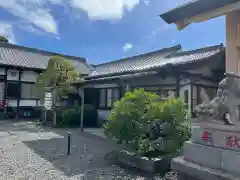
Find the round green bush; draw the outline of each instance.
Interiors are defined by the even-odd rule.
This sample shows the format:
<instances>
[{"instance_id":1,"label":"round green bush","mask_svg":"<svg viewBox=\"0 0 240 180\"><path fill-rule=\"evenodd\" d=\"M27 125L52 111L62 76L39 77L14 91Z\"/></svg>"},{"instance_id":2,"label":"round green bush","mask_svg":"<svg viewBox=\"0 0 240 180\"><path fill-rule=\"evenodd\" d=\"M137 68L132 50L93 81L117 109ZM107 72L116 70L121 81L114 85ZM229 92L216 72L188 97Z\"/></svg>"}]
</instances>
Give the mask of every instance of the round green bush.
<instances>
[{"instance_id":1,"label":"round green bush","mask_svg":"<svg viewBox=\"0 0 240 180\"><path fill-rule=\"evenodd\" d=\"M62 124L65 126L74 127L78 127L80 126L81 118L81 107L75 107L73 108L64 110L62 114ZM93 127L97 125L97 121L98 115L97 109L92 105L86 104L84 106L84 112L83 123L84 127Z\"/></svg>"},{"instance_id":2,"label":"round green bush","mask_svg":"<svg viewBox=\"0 0 240 180\"><path fill-rule=\"evenodd\" d=\"M116 140L120 143L127 143L140 155L151 157L158 155L173 153L180 149L185 141L189 139L190 135L190 129L187 123L189 123L184 102L180 99L172 97L162 100L158 95L141 90L136 90L133 92L127 92L121 100L115 103L114 107L108 120L104 126L105 131L105 135L112 139Z\"/></svg>"}]
</instances>

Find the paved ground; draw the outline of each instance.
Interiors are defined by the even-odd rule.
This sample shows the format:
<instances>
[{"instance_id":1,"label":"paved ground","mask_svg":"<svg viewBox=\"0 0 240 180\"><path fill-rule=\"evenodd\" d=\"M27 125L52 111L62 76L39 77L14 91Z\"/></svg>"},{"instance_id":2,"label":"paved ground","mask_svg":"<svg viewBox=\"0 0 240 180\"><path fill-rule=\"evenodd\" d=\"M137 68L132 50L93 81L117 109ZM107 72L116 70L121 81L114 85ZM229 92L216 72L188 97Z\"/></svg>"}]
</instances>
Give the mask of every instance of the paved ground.
<instances>
[{"instance_id":1,"label":"paved ground","mask_svg":"<svg viewBox=\"0 0 240 180\"><path fill-rule=\"evenodd\" d=\"M42 128L34 123L32 122L18 122L0 121L0 180L82 180L119 180L144 180L161 179L176 180L175 174L169 174L165 179L157 175L145 175L133 170L129 170L129 168L122 168L110 163L105 154L117 146L110 141L105 139L91 134L87 132L80 133L79 129L60 129ZM67 132L71 131L72 137L72 144L71 155L67 156Z\"/></svg>"}]
</instances>

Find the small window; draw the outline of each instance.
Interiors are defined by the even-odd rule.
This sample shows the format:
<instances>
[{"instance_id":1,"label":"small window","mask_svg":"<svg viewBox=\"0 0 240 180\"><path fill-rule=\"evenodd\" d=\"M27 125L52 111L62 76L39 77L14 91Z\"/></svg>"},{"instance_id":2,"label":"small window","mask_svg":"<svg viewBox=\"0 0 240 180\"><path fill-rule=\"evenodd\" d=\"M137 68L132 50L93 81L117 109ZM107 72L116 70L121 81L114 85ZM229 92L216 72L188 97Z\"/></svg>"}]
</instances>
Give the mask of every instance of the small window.
<instances>
[{"instance_id":1,"label":"small window","mask_svg":"<svg viewBox=\"0 0 240 180\"><path fill-rule=\"evenodd\" d=\"M120 96L120 90L117 88L108 88L104 89L100 89L100 99L99 106L100 108L109 109L112 107L115 101L119 100Z\"/></svg>"}]
</instances>

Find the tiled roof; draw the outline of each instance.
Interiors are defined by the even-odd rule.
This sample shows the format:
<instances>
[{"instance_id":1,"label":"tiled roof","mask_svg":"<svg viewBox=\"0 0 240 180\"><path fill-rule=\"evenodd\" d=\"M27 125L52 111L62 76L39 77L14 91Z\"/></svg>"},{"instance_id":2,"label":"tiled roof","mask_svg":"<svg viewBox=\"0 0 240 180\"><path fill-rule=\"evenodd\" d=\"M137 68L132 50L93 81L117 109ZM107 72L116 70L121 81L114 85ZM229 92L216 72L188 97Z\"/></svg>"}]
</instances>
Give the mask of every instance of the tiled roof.
<instances>
[{"instance_id":1,"label":"tiled roof","mask_svg":"<svg viewBox=\"0 0 240 180\"><path fill-rule=\"evenodd\" d=\"M222 44L218 45L195 50L182 52L179 51L181 46L179 45L171 48L163 49L159 51L149 53L142 55L132 57L120 60L97 65L95 67L88 79L92 79L97 78L104 76L108 76L117 74L126 73L136 72L151 69L163 67L165 65L170 64L175 65L186 64L204 60L210 58L215 55L222 52L223 46Z\"/></svg>"},{"instance_id":2,"label":"tiled roof","mask_svg":"<svg viewBox=\"0 0 240 180\"><path fill-rule=\"evenodd\" d=\"M77 71L81 73L82 74L89 74L90 70L84 58L78 57L69 56L61 54L49 52L32 48L25 47L11 44L4 43L0 43L0 64L5 65L20 67L36 69L46 69L49 60L52 56L57 55L58 55L68 60L71 60Z\"/></svg>"},{"instance_id":3,"label":"tiled roof","mask_svg":"<svg viewBox=\"0 0 240 180\"><path fill-rule=\"evenodd\" d=\"M101 64L95 65L91 75L88 77L91 78L99 76L109 75L117 73L133 72L137 70L141 70L146 68L150 65L152 64L153 65L164 59L164 57L165 57L171 54L180 50L182 46L178 45L173 47L163 49L156 51L127 58L115 61L105 63Z\"/></svg>"}]
</instances>

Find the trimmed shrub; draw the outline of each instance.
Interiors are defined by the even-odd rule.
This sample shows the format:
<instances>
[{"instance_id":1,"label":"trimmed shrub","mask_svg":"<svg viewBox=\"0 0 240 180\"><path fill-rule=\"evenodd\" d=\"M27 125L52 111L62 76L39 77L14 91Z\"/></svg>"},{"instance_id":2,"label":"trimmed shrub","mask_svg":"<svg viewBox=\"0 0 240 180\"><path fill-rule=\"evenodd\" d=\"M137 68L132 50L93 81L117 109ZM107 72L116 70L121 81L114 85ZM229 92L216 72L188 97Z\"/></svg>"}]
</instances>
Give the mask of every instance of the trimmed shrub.
<instances>
[{"instance_id":1,"label":"trimmed shrub","mask_svg":"<svg viewBox=\"0 0 240 180\"><path fill-rule=\"evenodd\" d=\"M127 92L120 101L116 102L109 118L109 119L104 126L106 136L117 141L119 143L127 143L140 155L149 157L160 156L158 155L173 153L180 149L185 141L190 138L190 129L188 123L187 112L183 101L172 97L165 100L163 100L157 95L140 89L133 92Z\"/></svg>"},{"instance_id":2,"label":"trimmed shrub","mask_svg":"<svg viewBox=\"0 0 240 180\"><path fill-rule=\"evenodd\" d=\"M84 120L83 122L84 126L89 127L87 126L92 127L93 127L97 125L98 113L97 109L92 105L88 104L85 104L84 107Z\"/></svg>"},{"instance_id":3,"label":"trimmed shrub","mask_svg":"<svg viewBox=\"0 0 240 180\"><path fill-rule=\"evenodd\" d=\"M80 119L81 115L79 111L77 109L71 108L73 109L67 109L63 111L62 118L62 123L64 126L73 127L79 127L80 123Z\"/></svg>"},{"instance_id":4,"label":"trimmed shrub","mask_svg":"<svg viewBox=\"0 0 240 180\"><path fill-rule=\"evenodd\" d=\"M76 106L73 108L64 110L62 114L62 122L63 126L74 127L78 127L80 126L81 114L81 107L77 106ZM97 125L97 121L98 115L97 109L92 105L86 104L84 106L84 110L83 125L86 127L93 127Z\"/></svg>"}]
</instances>

